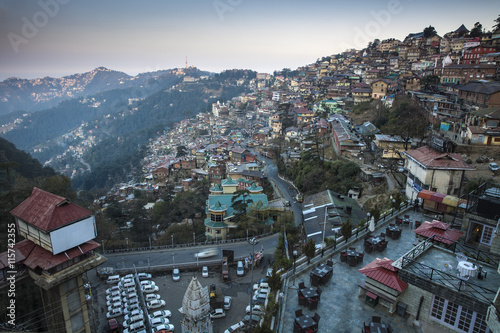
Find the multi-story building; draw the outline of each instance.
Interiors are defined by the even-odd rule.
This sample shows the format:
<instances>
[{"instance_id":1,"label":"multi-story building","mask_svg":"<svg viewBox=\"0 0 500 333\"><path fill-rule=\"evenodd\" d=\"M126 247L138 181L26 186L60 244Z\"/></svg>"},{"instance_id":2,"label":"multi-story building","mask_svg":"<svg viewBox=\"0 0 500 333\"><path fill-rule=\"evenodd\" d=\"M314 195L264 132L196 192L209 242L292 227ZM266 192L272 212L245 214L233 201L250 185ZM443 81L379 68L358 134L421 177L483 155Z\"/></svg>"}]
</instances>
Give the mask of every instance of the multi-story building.
<instances>
[{"instance_id":1,"label":"multi-story building","mask_svg":"<svg viewBox=\"0 0 500 333\"><path fill-rule=\"evenodd\" d=\"M468 164L463 160L460 154L441 152L434 149L428 146L404 152L406 156L405 167L408 171L406 187L406 196L412 200L417 197L418 193L423 189L450 195L458 196L464 179L465 171L474 170L476 168Z\"/></svg>"},{"instance_id":2,"label":"multi-story building","mask_svg":"<svg viewBox=\"0 0 500 333\"><path fill-rule=\"evenodd\" d=\"M470 81L477 80L485 80L492 81L496 76L496 66L494 65L481 64L477 65L459 64L453 64L443 67L438 67L434 68L434 74L440 76L440 82L443 83L466 84Z\"/></svg>"},{"instance_id":3,"label":"multi-story building","mask_svg":"<svg viewBox=\"0 0 500 333\"><path fill-rule=\"evenodd\" d=\"M10 212L15 218L17 234L25 239L13 245L19 256L17 260L17 267L28 274L32 281L23 283L33 283L39 287L41 294L45 319L43 331L52 332L93 332L89 307L84 283L85 273L103 263L106 259L94 251L101 245L92 240L97 236L95 218L90 211L70 202L65 198L34 188L30 196ZM0 276L7 278L11 273L11 265L2 265Z\"/></svg>"},{"instance_id":4,"label":"multi-story building","mask_svg":"<svg viewBox=\"0 0 500 333\"><path fill-rule=\"evenodd\" d=\"M496 52L496 48L489 46L483 46L479 45L474 47L464 49L464 53L462 58L464 64L479 64L480 62L481 56L486 55L484 54L494 53Z\"/></svg>"}]
</instances>

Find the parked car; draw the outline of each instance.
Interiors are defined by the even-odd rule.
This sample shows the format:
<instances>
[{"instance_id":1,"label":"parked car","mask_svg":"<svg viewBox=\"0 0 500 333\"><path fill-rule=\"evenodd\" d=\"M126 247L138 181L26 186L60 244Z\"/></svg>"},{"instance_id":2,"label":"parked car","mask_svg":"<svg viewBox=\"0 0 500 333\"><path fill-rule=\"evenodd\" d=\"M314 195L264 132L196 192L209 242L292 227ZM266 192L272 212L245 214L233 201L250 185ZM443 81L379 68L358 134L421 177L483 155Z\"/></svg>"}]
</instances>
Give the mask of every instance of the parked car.
<instances>
[{"instance_id":1,"label":"parked car","mask_svg":"<svg viewBox=\"0 0 500 333\"><path fill-rule=\"evenodd\" d=\"M133 287L127 288L123 290L121 295L123 296L121 297L127 297L129 295L134 294L136 293L136 289L135 286Z\"/></svg>"},{"instance_id":2,"label":"parked car","mask_svg":"<svg viewBox=\"0 0 500 333\"><path fill-rule=\"evenodd\" d=\"M500 168L498 164L494 162L493 162L489 164L489 169L494 172L496 172Z\"/></svg>"},{"instance_id":3,"label":"parked car","mask_svg":"<svg viewBox=\"0 0 500 333\"><path fill-rule=\"evenodd\" d=\"M162 297L158 294L148 294L145 296L145 300L146 302L154 300L158 300Z\"/></svg>"},{"instance_id":4,"label":"parked car","mask_svg":"<svg viewBox=\"0 0 500 333\"><path fill-rule=\"evenodd\" d=\"M208 267L207 266L203 266L202 271L202 277L207 278L209 275Z\"/></svg>"},{"instance_id":5,"label":"parked car","mask_svg":"<svg viewBox=\"0 0 500 333\"><path fill-rule=\"evenodd\" d=\"M117 291L120 292L120 287L116 285L117 286L114 286L110 288L106 289L106 295L109 295Z\"/></svg>"},{"instance_id":6,"label":"parked car","mask_svg":"<svg viewBox=\"0 0 500 333\"><path fill-rule=\"evenodd\" d=\"M165 325L170 323L169 319L164 317L159 317L151 319L151 325L155 327L161 325Z\"/></svg>"},{"instance_id":7,"label":"parked car","mask_svg":"<svg viewBox=\"0 0 500 333\"><path fill-rule=\"evenodd\" d=\"M161 317L166 318L170 318L172 314L171 315L171 311L167 310L158 310L148 316L152 319Z\"/></svg>"},{"instance_id":8,"label":"parked car","mask_svg":"<svg viewBox=\"0 0 500 333\"><path fill-rule=\"evenodd\" d=\"M262 306L260 305L255 305L254 304L252 313L260 316L261 315L265 312ZM250 306L249 304L246 308L246 313L249 314L250 314Z\"/></svg>"},{"instance_id":9,"label":"parked car","mask_svg":"<svg viewBox=\"0 0 500 333\"><path fill-rule=\"evenodd\" d=\"M107 301L111 301L114 298L120 297L120 293L119 291L115 291L112 293L107 295L106 298Z\"/></svg>"},{"instance_id":10,"label":"parked car","mask_svg":"<svg viewBox=\"0 0 500 333\"><path fill-rule=\"evenodd\" d=\"M120 330L120 326L117 320L115 319L109 319L108 322L108 332L113 333L118 333L122 330Z\"/></svg>"},{"instance_id":11,"label":"parked car","mask_svg":"<svg viewBox=\"0 0 500 333\"><path fill-rule=\"evenodd\" d=\"M147 308L150 309L154 309L162 307L166 305L165 301L163 300L152 300L154 301L147 302Z\"/></svg>"},{"instance_id":12,"label":"parked car","mask_svg":"<svg viewBox=\"0 0 500 333\"><path fill-rule=\"evenodd\" d=\"M179 281L180 279L180 273L179 268L178 270L177 268L173 270L172 275L173 281Z\"/></svg>"},{"instance_id":13,"label":"parked car","mask_svg":"<svg viewBox=\"0 0 500 333\"><path fill-rule=\"evenodd\" d=\"M231 326L223 332L226 333L238 332L240 330L244 329L246 325L245 324L243 321L241 321Z\"/></svg>"},{"instance_id":14,"label":"parked car","mask_svg":"<svg viewBox=\"0 0 500 333\"><path fill-rule=\"evenodd\" d=\"M138 315L143 316L143 311L140 309L136 309L132 311L130 311L127 315L126 313L124 317L124 321L130 320L128 319L130 318Z\"/></svg>"},{"instance_id":15,"label":"parked car","mask_svg":"<svg viewBox=\"0 0 500 333\"><path fill-rule=\"evenodd\" d=\"M157 332L161 331L164 332L173 332L174 330L174 325L172 324L161 324L163 325L159 325L154 328L156 333Z\"/></svg>"},{"instance_id":16,"label":"parked car","mask_svg":"<svg viewBox=\"0 0 500 333\"><path fill-rule=\"evenodd\" d=\"M199 252L194 255L195 258L206 258L214 256L218 254L218 252L216 248L212 248L210 249L206 249Z\"/></svg>"},{"instance_id":17,"label":"parked car","mask_svg":"<svg viewBox=\"0 0 500 333\"><path fill-rule=\"evenodd\" d=\"M143 315L141 315L137 314L139 315L132 316L128 318L128 319L123 322L123 327L126 328L130 327L133 324L139 322L143 322L144 318Z\"/></svg>"},{"instance_id":18,"label":"parked car","mask_svg":"<svg viewBox=\"0 0 500 333\"><path fill-rule=\"evenodd\" d=\"M112 306L115 307L121 307L122 303L122 298L120 296L116 296L108 300L107 301L106 303L107 307L111 307L111 305L116 304L120 304L117 306Z\"/></svg>"},{"instance_id":19,"label":"parked car","mask_svg":"<svg viewBox=\"0 0 500 333\"><path fill-rule=\"evenodd\" d=\"M260 317L258 315L254 314L251 317L252 321L256 323L260 321ZM249 314L245 316L244 319L245 322L249 322L250 320L250 316Z\"/></svg>"},{"instance_id":20,"label":"parked car","mask_svg":"<svg viewBox=\"0 0 500 333\"><path fill-rule=\"evenodd\" d=\"M213 319L220 319L225 317L226 315L225 311L221 308L216 308L218 309L214 309L210 314L210 318Z\"/></svg>"},{"instance_id":21,"label":"parked car","mask_svg":"<svg viewBox=\"0 0 500 333\"><path fill-rule=\"evenodd\" d=\"M125 314L129 314L136 310L140 309L139 303L137 303L127 306L125 306L124 311Z\"/></svg>"},{"instance_id":22,"label":"parked car","mask_svg":"<svg viewBox=\"0 0 500 333\"><path fill-rule=\"evenodd\" d=\"M231 306L232 302L232 297L230 296L224 296L224 310L229 310Z\"/></svg>"},{"instance_id":23,"label":"parked car","mask_svg":"<svg viewBox=\"0 0 500 333\"><path fill-rule=\"evenodd\" d=\"M145 280L140 282L141 287L148 286L148 285L152 286L156 285L154 281L149 280Z\"/></svg>"},{"instance_id":24,"label":"parked car","mask_svg":"<svg viewBox=\"0 0 500 333\"><path fill-rule=\"evenodd\" d=\"M152 278L152 275L148 273L139 273L137 274L140 281L141 280L148 280Z\"/></svg>"},{"instance_id":25,"label":"parked car","mask_svg":"<svg viewBox=\"0 0 500 333\"><path fill-rule=\"evenodd\" d=\"M107 319L118 317L122 315L123 314L122 309L121 307L116 307L118 308L113 308L108 311L106 315Z\"/></svg>"},{"instance_id":26,"label":"parked car","mask_svg":"<svg viewBox=\"0 0 500 333\"><path fill-rule=\"evenodd\" d=\"M237 266L237 276L244 276L245 274L245 270L244 268L243 261L238 261Z\"/></svg>"},{"instance_id":27,"label":"parked car","mask_svg":"<svg viewBox=\"0 0 500 333\"><path fill-rule=\"evenodd\" d=\"M147 294L150 293L154 293L159 291L159 287L155 285L144 285L146 286L142 286L142 292Z\"/></svg>"}]
</instances>

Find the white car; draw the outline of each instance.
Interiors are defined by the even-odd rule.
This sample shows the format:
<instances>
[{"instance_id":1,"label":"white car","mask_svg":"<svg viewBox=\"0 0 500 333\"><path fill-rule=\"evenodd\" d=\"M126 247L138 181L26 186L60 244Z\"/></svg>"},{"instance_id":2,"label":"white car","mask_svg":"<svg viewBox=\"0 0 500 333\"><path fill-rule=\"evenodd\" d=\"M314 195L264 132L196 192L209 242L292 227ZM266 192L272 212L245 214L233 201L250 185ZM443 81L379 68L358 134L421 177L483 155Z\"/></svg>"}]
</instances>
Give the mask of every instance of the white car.
<instances>
[{"instance_id":1,"label":"white car","mask_svg":"<svg viewBox=\"0 0 500 333\"><path fill-rule=\"evenodd\" d=\"M233 325L224 331L224 333L231 333L239 329L243 329L245 327L245 323L242 321L239 322Z\"/></svg>"},{"instance_id":2,"label":"white car","mask_svg":"<svg viewBox=\"0 0 500 333\"><path fill-rule=\"evenodd\" d=\"M173 332L174 330L174 325L172 324L162 324L164 325L159 325L155 327L155 332L158 331L162 331Z\"/></svg>"},{"instance_id":3,"label":"white car","mask_svg":"<svg viewBox=\"0 0 500 333\"><path fill-rule=\"evenodd\" d=\"M146 286L154 286L156 285L154 281L149 280L145 280L140 282L141 288L145 287Z\"/></svg>"},{"instance_id":4,"label":"white car","mask_svg":"<svg viewBox=\"0 0 500 333\"><path fill-rule=\"evenodd\" d=\"M159 291L159 287L155 285L144 285L146 286L142 286L142 292L147 294L150 293L158 292Z\"/></svg>"},{"instance_id":5,"label":"white car","mask_svg":"<svg viewBox=\"0 0 500 333\"><path fill-rule=\"evenodd\" d=\"M202 271L202 277L207 278L209 277L209 273L208 268L207 266L203 266Z\"/></svg>"},{"instance_id":6,"label":"white car","mask_svg":"<svg viewBox=\"0 0 500 333\"><path fill-rule=\"evenodd\" d=\"M121 307L122 303L122 300L120 296L116 296L109 300L107 300L106 304L108 308L115 304L118 304L118 306L112 306L115 307Z\"/></svg>"},{"instance_id":7,"label":"white car","mask_svg":"<svg viewBox=\"0 0 500 333\"><path fill-rule=\"evenodd\" d=\"M131 287L129 288L128 288L122 291L122 297L127 297L128 295L136 293L136 289L135 287Z\"/></svg>"},{"instance_id":8,"label":"white car","mask_svg":"<svg viewBox=\"0 0 500 333\"><path fill-rule=\"evenodd\" d=\"M213 248L211 249L206 249L199 252L194 255L195 258L206 258L214 256L218 254L218 253L217 249Z\"/></svg>"},{"instance_id":9,"label":"white car","mask_svg":"<svg viewBox=\"0 0 500 333\"><path fill-rule=\"evenodd\" d=\"M232 302L232 297L230 296L224 296L224 310L229 310L231 306Z\"/></svg>"},{"instance_id":10,"label":"white car","mask_svg":"<svg viewBox=\"0 0 500 333\"><path fill-rule=\"evenodd\" d=\"M148 273L139 273L137 274L140 281L141 280L148 280L152 278L152 275Z\"/></svg>"},{"instance_id":11,"label":"white car","mask_svg":"<svg viewBox=\"0 0 500 333\"><path fill-rule=\"evenodd\" d=\"M123 297L123 302L126 303L129 299L138 298L138 296L136 292L132 292L134 293L127 294L127 295Z\"/></svg>"},{"instance_id":12,"label":"white car","mask_svg":"<svg viewBox=\"0 0 500 333\"><path fill-rule=\"evenodd\" d=\"M130 319L130 318L135 316L140 315L142 316L143 315L143 311L140 309L135 309L124 316L124 321L126 321Z\"/></svg>"},{"instance_id":13,"label":"white car","mask_svg":"<svg viewBox=\"0 0 500 333\"><path fill-rule=\"evenodd\" d=\"M116 297L120 297L120 293L119 291L115 291L112 293L107 295L106 298L107 301L111 301L112 299Z\"/></svg>"},{"instance_id":14,"label":"white car","mask_svg":"<svg viewBox=\"0 0 500 333\"><path fill-rule=\"evenodd\" d=\"M109 319L114 318L122 315L123 314L122 309L121 307L117 308L114 308L107 312L106 316L108 320Z\"/></svg>"},{"instance_id":15,"label":"white car","mask_svg":"<svg viewBox=\"0 0 500 333\"><path fill-rule=\"evenodd\" d=\"M171 311L167 310L159 310L149 315L150 319L157 318L170 318L171 316Z\"/></svg>"},{"instance_id":16,"label":"white car","mask_svg":"<svg viewBox=\"0 0 500 333\"><path fill-rule=\"evenodd\" d=\"M151 325L155 327L161 325L166 325L170 323L169 319L164 317L159 317L151 319Z\"/></svg>"},{"instance_id":17,"label":"white car","mask_svg":"<svg viewBox=\"0 0 500 333\"><path fill-rule=\"evenodd\" d=\"M178 270L177 268L173 270L172 275L173 281L179 281L180 279L180 273L179 268Z\"/></svg>"},{"instance_id":18,"label":"white car","mask_svg":"<svg viewBox=\"0 0 500 333\"><path fill-rule=\"evenodd\" d=\"M122 323L124 328L128 328L133 324L139 322L143 322L144 318L142 315L135 315L130 317Z\"/></svg>"},{"instance_id":19,"label":"white car","mask_svg":"<svg viewBox=\"0 0 500 333\"><path fill-rule=\"evenodd\" d=\"M252 313L260 316L260 315L264 314L264 311L261 305L255 305L254 304ZM249 314L250 314L250 306L249 304L246 308L246 313Z\"/></svg>"},{"instance_id":20,"label":"white car","mask_svg":"<svg viewBox=\"0 0 500 333\"><path fill-rule=\"evenodd\" d=\"M150 309L154 309L162 307L166 305L166 302L163 300L152 300L154 301L147 302L147 308Z\"/></svg>"},{"instance_id":21,"label":"white car","mask_svg":"<svg viewBox=\"0 0 500 333\"><path fill-rule=\"evenodd\" d=\"M120 287L116 285L117 286L114 286L110 288L106 289L106 295L109 295L117 291L120 292Z\"/></svg>"},{"instance_id":22,"label":"white car","mask_svg":"<svg viewBox=\"0 0 500 333\"><path fill-rule=\"evenodd\" d=\"M226 315L225 311L219 307L212 312L210 314L211 319L217 319L224 318Z\"/></svg>"},{"instance_id":23,"label":"white car","mask_svg":"<svg viewBox=\"0 0 500 333\"><path fill-rule=\"evenodd\" d=\"M158 300L162 297L158 294L148 294L145 296L145 300L146 302L154 300Z\"/></svg>"},{"instance_id":24,"label":"white car","mask_svg":"<svg viewBox=\"0 0 500 333\"><path fill-rule=\"evenodd\" d=\"M139 309L140 311L140 308L139 303L136 303L129 306L126 306L123 313L128 314L134 311Z\"/></svg>"}]
</instances>

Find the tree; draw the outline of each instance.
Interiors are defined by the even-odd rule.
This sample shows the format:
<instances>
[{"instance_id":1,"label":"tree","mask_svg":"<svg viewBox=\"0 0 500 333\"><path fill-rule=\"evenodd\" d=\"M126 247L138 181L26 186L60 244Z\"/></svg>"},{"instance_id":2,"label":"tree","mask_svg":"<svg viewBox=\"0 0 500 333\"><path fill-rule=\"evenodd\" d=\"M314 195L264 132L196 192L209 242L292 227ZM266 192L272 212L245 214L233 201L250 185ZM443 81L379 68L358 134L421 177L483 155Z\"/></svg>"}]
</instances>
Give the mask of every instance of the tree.
<instances>
[{"instance_id":1,"label":"tree","mask_svg":"<svg viewBox=\"0 0 500 333\"><path fill-rule=\"evenodd\" d=\"M420 83L423 87L425 91L436 91L438 86L440 82L440 80L439 76L435 75L427 75L420 79Z\"/></svg>"},{"instance_id":2,"label":"tree","mask_svg":"<svg viewBox=\"0 0 500 333\"><path fill-rule=\"evenodd\" d=\"M268 283L272 291L276 292L280 290L282 286L282 280L280 274L278 274L275 268L273 268L271 276L268 277Z\"/></svg>"},{"instance_id":3,"label":"tree","mask_svg":"<svg viewBox=\"0 0 500 333\"><path fill-rule=\"evenodd\" d=\"M250 197L250 192L246 189L242 189L234 192L233 196L231 200L231 207L233 208L237 215L241 215L246 213L249 204L253 202L253 201Z\"/></svg>"},{"instance_id":4,"label":"tree","mask_svg":"<svg viewBox=\"0 0 500 333\"><path fill-rule=\"evenodd\" d=\"M423 30L424 36L424 38L428 38L437 35L437 33L434 27L430 26L428 27L427 27Z\"/></svg>"},{"instance_id":5,"label":"tree","mask_svg":"<svg viewBox=\"0 0 500 333\"><path fill-rule=\"evenodd\" d=\"M480 37L482 33L483 28L480 22L476 22L471 30L469 34L471 38L472 37Z\"/></svg>"},{"instance_id":6,"label":"tree","mask_svg":"<svg viewBox=\"0 0 500 333\"><path fill-rule=\"evenodd\" d=\"M500 30L500 14L494 21L495 25L493 27L493 32L496 32Z\"/></svg>"},{"instance_id":7,"label":"tree","mask_svg":"<svg viewBox=\"0 0 500 333\"><path fill-rule=\"evenodd\" d=\"M311 258L313 258L315 254L316 249L315 246L315 241L311 238L309 238L303 248L303 253L307 256L309 265Z\"/></svg>"},{"instance_id":8,"label":"tree","mask_svg":"<svg viewBox=\"0 0 500 333\"><path fill-rule=\"evenodd\" d=\"M352 236L352 232L353 226L349 219L346 220L346 221L342 223L341 228L341 233L344 237L346 241Z\"/></svg>"}]
</instances>

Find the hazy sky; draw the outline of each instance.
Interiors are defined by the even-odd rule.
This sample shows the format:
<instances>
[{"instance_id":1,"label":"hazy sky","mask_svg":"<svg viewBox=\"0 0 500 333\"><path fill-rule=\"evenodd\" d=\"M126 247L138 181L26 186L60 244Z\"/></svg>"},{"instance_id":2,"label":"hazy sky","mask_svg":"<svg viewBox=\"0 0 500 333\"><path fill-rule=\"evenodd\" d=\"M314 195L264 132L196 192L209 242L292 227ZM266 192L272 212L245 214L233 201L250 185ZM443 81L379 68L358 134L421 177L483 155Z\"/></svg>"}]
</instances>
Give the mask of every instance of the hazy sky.
<instances>
[{"instance_id":1,"label":"hazy sky","mask_svg":"<svg viewBox=\"0 0 500 333\"><path fill-rule=\"evenodd\" d=\"M392 37L402 40L409 33L422 31L431 24L441 36L463 24L470 30L478 20L486 30L490 30L500 13L500 3L492 0L463 1L393 0L385 1L367 0L347 1L325 0L137 0L0 0L0 80L13 76L24 78L47 76L59 76L85 72L101 65L133 75L142 72L185 66L186 55L189 64L204 70L217 72L232 68L245 68L268 73L287 67L293 69L313 62L320 57L338 53L348 48L360 49L376 38L381 40Z\"/></svg>"}]
</instances>

